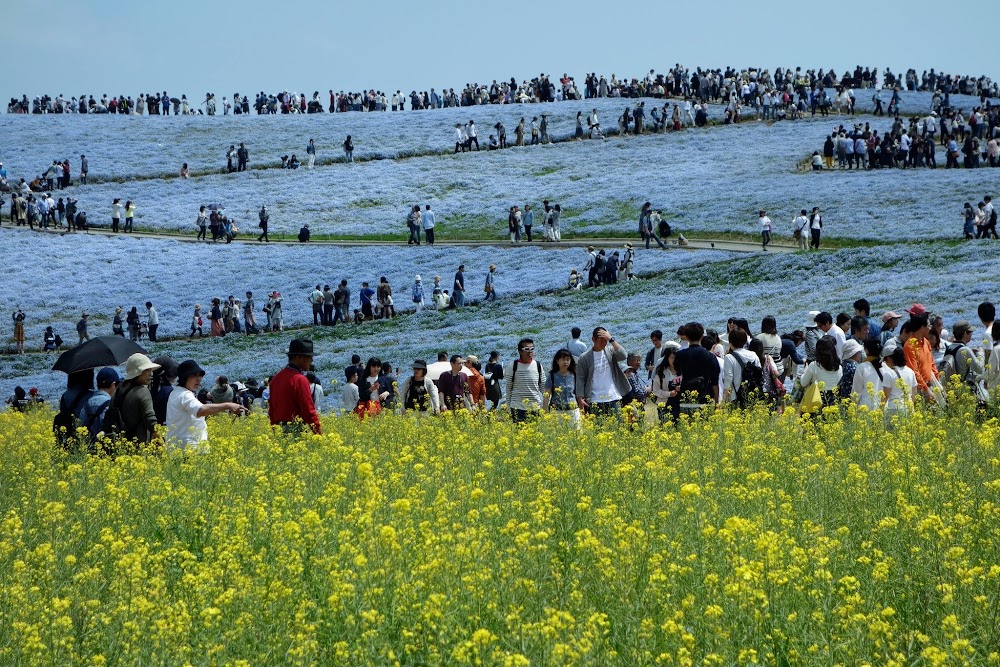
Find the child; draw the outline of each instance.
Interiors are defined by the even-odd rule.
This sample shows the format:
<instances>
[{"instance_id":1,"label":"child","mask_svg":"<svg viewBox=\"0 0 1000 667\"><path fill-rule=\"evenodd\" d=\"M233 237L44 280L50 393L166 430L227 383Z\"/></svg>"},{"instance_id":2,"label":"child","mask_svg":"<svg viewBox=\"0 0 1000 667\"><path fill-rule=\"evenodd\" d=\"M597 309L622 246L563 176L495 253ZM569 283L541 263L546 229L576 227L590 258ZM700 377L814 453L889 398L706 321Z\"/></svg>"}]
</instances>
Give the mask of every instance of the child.
<instances>
[{"instance_id":1,"label":"child","mask_svg":"<svg viewBox=\"0 0 1000 667\"><path fill-rule=\"evenodd\" d=\"M345 369L346 383L343 390L343 395L344 411L347 413L353 412L359 401L360 396L357 384L358 376L358 372L356 367L352 366Z\"/></svg>"},{"instance_id":2,"label":"child","mask_svg":"<svg viewBox=\"0 0 1000 667\"><path fill-rule=\"evenodd\" d=\"M201 314L201 307L199 303L195 307L191 323L191 330L188 338L192 338L197 331L199 338L203 337L203 322Z\"/></svg>"}]
</instances>

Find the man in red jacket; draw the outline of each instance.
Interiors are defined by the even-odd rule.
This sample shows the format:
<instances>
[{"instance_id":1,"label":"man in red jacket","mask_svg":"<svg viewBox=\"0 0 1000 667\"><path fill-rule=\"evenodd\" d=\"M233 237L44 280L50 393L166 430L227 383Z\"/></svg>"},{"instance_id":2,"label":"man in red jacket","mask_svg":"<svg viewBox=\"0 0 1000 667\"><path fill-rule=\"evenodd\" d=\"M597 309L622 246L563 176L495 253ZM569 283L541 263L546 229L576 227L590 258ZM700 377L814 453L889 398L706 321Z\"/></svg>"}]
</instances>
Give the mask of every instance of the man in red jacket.
<instances>
[{"instance_id":1,"label":"man in red jacket","mask_svg":"<svg viewBox=\"0 0 1000 667\"><path fill-rule=\"evenodd\" d=\"M321 425L313 400L310 384L305 375L312 365L314 354L312 341L305 339L295 339L290 342L288 353L288 365L274 376L270 383L269 416L272 425L281 426L286 433L300 433L302 423L309 425L314 434L321 434Z\"/></svg>"}]
</instances>

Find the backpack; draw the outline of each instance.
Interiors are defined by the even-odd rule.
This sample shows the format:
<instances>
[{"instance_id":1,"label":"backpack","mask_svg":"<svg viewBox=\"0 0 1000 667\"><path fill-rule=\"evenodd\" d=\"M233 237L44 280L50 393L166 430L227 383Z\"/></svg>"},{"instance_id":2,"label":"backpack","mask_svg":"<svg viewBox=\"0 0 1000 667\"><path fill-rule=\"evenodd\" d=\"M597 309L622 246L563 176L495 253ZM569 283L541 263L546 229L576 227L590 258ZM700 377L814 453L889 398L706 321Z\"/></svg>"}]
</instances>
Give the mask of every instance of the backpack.
<instances>
[{"instance_id":1,"label":"backpack","mask_svg":"<svg viewBox=\"0 0 1000 667\"><path fill-rule=\"evenodd\" d=\"M737 354L730 352L740 367L741 371L741 382L739 386L736 390L736 402L740 408L746 408L755 400L763 395L763 368L759 365L748 364Z\"/></svg>"},{"instance_id":2,"label":"backpack","mask_svg":"<svg viewBox=\"0 0 1000 667\"><path fill-rule=\"evenodd\" d=\"M511 386L513 387L514 382L516 375L516 371L518 367L519 360L515 360L513 366L511 376ZM541 364L538 360L535 360L536 366L538 372L539 382L544 376Z\"/></svg>"},{"instance_id":3,"label":"backpack","mask_svg":"<svg viewBox=\"0 0 1000 667\"><path fill-rule=\"evenodd\" d=\"M997 221L997 213L995 207L991 212L989 223L991 225L996 225Z\"/></svg>"},{"instance_id":4,"label":"backpack","mask_svg":"<svg viewBox=\"0 0 1000 667\"><path fill-rule=\"evenodd\" d=\"M960 343L951 343L946 349L944 358L942 362L940 372L943 382L947 383L949 379L952 375L959 375L958 362L959 353L965 346ZM972 364L968 364L964 372L961 376L961 381L972 384L973 380L970 376L972 368Z\"/></svg>"},{"instance_id":5,"label":"backpack","mask_svg":"<svg viewBox=\"0 0 1000 667\"><path fill-rule=\"evenodd\" d=\"M77 440L75 431L78 425L78 421L76 416L76 412L83 400L89 396L89 392L85 391L81 391L74 401L73 401L68 410L60 410L53 419L52 427L55 437L57 445L70 452Z\"/></svg>"},{"instance_id":6,"label":"backpack","mask_svg":"<svg viewBox=\"0 0 1000 667\"><path fill-rule=\"evenodd\" d=\"M126 438L130 437L128 430L123 418L122 409L124 401L127 396L136 385L132 385L123 391L118 391L106 407L102 421L102 430L106 438L113 439Z\"/></svg>"}]
</instances>

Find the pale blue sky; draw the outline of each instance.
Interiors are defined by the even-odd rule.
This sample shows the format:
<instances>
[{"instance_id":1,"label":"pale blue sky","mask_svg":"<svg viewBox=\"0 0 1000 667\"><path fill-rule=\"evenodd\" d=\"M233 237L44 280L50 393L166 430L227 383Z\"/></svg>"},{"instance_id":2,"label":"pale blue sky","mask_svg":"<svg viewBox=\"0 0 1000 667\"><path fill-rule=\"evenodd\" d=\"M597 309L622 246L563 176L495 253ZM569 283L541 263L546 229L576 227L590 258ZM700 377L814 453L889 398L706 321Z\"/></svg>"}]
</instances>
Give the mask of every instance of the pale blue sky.
<instances>
[{"instance_id":1,"label":"pale blue sky","mask_svg":"<svg viewBox=\"0 0 1000 667\"><path fill-rule=\"evenodd\" d=\"M25 95L135 94L159 90L201 101L206 90L230 97L233 92L355 90L372 87L386 91L455 87L480 82L567 72L582 82L585 72L639 76L653 67L662 72L677 61L690 66L793 66L843 70L860 64L902 71L909 67L1000 77L997 59L988 53L987 42L995 42L992 30L964 43L985 20L995 6L985 0L965 0L950 5L922 0L899 3L846 0L828 3L805 0L684 2L658 1L610 3L576 0L478 2L385 0L361 2L279 0L4 0L2 48L8 64L0 78L2 99ZM953 25L941 25L945 15Z\"/></svg>"}]
</instances>

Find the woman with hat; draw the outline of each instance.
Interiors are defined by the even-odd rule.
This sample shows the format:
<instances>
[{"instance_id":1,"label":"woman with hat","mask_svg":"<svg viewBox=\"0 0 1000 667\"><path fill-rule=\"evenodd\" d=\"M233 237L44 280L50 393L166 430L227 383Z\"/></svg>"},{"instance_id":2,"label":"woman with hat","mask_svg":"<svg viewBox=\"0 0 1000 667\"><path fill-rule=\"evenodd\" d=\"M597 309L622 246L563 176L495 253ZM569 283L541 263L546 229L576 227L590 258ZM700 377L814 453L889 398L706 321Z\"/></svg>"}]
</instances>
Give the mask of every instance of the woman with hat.
<instances>
[{"instance_id":1,"label":"woman with hat","mask_svg":"<svg viewBox=\"0 0 1000 667\"><path fill-rule=\"evenodd\" d=\"M224 412L229 412L238 416L246 412L245 407L233 402L226 402L203 404L197 400L196 393L206 372L194 360L186 360L176 367L178 382L170 393L166 407L166 445L168 450L185 450L199 447L201 443L208 440L206 416Z\"/></svg>"},{"instance_id":2,"label":"woman with hat","mask_svg":"<svg viewBox=\"0 0 1000 667\"><path fill-rule=\"evenodd\" d=\"M124 337L124 318L122 314L123 310L121 306L116 306L112 324L112 334Z\"/></svg>"},{"instance_id":3,"label":"woman with hat","mask_svg":"<svg viewBox=\"0 0 1000 667\"><path fill-rule=\"evenodd\" d=\"M853 390L854 378L860 362L862 361L864 350L862 343L854 339L849 339L844 344L841 356L842 364L842 376L838 386L838 394L841 399L845 399L850 398Z\"/></svg>"},{"instance_id":4,"label":"woman with hat","mask_svg":"<svg viewBox=\"0 0 1000 667\"><path fill-rule=\"evenodd\" d=\"M302 424L308 425L314 434L322 434L319 417L313 401L312 390L305 374L311 369L314 355L313 342L307 339L293 339L289 345L287 366L273 376L269 386L268 414L272 425L281 427L287 433L301 433Z\"/></svg>"},{"instance_id":5,"label":"woman with hat","mask_svg":"<svg viewBox=\"0 0 1000 667\"><path fill-rule=\"evenodd\" d=\"M427 365L425 361L418 359L412 365L413 375L404 381L401 392L403 412L410 411L415 411L424 413L429 412L436 415L439 411L439 394L435 383L427 377Z\"/></svg>"},{"instance_id":6,"label":"woman with hat","mask_svg":"<svg viewBox=\"0 0 1000 667\"><path fill-rule=\"evenodd\" d=\"M125 380L114 397L115 407L119 408L125 428L124 437L146 444L155 438L159 438L156 431L157 421L149 386L152 380L153 371L159 369L160 365L152 362L145 354L135 353L126 360L126 369Z\"/></svg>"}]
</instances>

